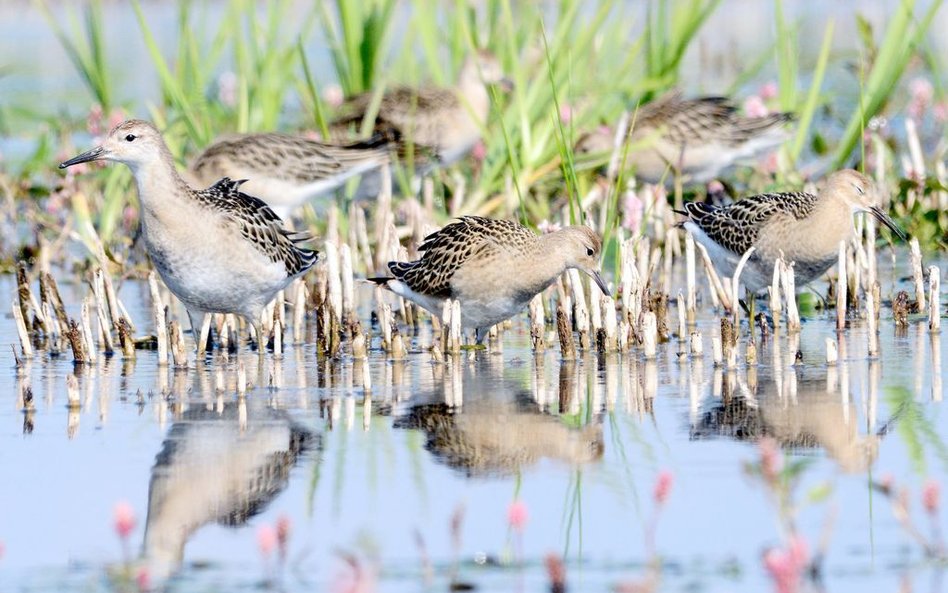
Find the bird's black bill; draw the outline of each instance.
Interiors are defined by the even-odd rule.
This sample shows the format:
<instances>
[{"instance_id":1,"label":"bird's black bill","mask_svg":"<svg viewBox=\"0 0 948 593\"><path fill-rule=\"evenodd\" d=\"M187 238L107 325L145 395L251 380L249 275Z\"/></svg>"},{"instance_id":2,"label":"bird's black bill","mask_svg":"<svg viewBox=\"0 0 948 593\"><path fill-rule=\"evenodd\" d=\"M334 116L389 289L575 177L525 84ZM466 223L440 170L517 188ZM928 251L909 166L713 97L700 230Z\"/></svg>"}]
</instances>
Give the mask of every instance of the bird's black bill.
<instances>
[{"instance_id":1,"label":"bird's black bill","mask_svg":"<svg viewBox=\"0 0 948 593\"><path fill-rule=\"evenodd\" d=\"M100 146L99 146L80 154L60 164L58 168L63 169L73 165L100 159L104 153L104 149Z\"/></svg>"},{"instance_id":2,"label":"bird's black bill","mask_svg":"<svg viewBox=\"0 0 948 593\"><path fill-rule=\"evenodd\" d=\"M872 215L887 227L904 241L908 239L905 233L886 213L876 206L868 208Z\"/></svg>"},{"instance_id":3,"label":"bird's black bill","mask_svg":"<svg viewBox=\"0 0 948 593\"><path fill-rule=\"evenodd\" d=\"M605 296L611 296L610 290L606 282L599 271L595 271L590 274L591 276L602 291Z\"/></svg>"}]
</instances>

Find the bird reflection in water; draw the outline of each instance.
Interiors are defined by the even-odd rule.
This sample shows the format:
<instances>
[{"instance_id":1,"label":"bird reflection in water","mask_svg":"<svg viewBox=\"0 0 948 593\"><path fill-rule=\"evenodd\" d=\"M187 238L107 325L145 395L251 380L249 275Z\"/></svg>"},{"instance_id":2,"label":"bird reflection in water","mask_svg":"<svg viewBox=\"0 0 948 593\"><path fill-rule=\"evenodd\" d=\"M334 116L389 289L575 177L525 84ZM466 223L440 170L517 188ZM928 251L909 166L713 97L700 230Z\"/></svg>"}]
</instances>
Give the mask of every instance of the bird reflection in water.
<instances>
[{"instance_id":1,"label":"bird reflection in water","mask_svg":"<svg viewBox=\"0 0 948 593\"><path fill-rule=\"evenodd\" d=\"M858 410L848 393L848 387L838 388L834 368L828 373L823 369L821 377L804 376L801 371L791 369L786 375L764 382L756 390L753 381L745 382L731 373L723 378L722 397L708 400L691 429L691 438L697 440L723 436L741 440L755 441L763 437L772 437L784 448L802 452L806 450L821 449L846 473L864 472L872 465L878 454L879 437L875 434L860 434Z\"/></svg>"},{"instance_id":2,"label":"bird reflection in water","mask_svg":"<svg viewBox=\"0 0 948 593\"><path fill-rule=\"evenodd\" d=\"M513 474L535 464L545 458L572 465L582 465L600 460L604 450L603 435L599 417L584 426L573 427L563 418L547 411L536 390L524 386L531 382L523 376L521 381L506 377L491 364L478 364L448 371L432 392L414 397L397 416L394 427L424 431L426 436L425 448L439 461L471 477L500 476ZM559 383L561 387L572 383L561 376ZM575 373L575 365L564 365L564 369ZM554 398L564 410L562 397Z\"/></svg>"},{"instance_id":3,"label":"bird reflection in water","mask_svg":"<svg viewBox=\"0 0 948 593\"><path fill-rule=\"evenodd\" d=\"M249 518L262 511L288 484L290 472L303 453L320 447L319 436L294 422L285 411L254 404L252 399L248 409L240 410L244 402L224 404L223 409L192 408L183 413L170 429L152 470L142 558L152 578L162 580L175 573L181 565L185 546L189 538L202 526L211 523L237 527L246 523Z\"/></svg>"}]
</instances>

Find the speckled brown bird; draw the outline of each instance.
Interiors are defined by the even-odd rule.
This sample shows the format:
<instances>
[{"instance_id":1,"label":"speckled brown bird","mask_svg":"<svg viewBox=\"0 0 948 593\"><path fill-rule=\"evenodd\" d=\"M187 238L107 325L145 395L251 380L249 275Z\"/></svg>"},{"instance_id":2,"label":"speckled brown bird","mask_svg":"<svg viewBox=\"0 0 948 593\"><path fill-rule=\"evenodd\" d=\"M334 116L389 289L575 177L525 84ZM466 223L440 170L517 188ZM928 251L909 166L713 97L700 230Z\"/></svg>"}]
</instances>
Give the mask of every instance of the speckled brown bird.
<instances>
[{"instance_id":1,"label":"speckled brown bird","mask_svg":"<svg viewBox=\"0 0 948 593\"><path fill-rule=\"evenodd\" d=\"M193 160L189 168L190 175L199 186L209 185L223 177L246 180L244 191L263 200L282 218L288 217L294 210L310 200L333 192L353 177L370 172L389 162L393 148L386 139L379 137L353 143L337 144L322 142L300 136L276 133L260 133L229 136L215 141Z\"/></svg>"},{"instance_id":2,"label":"speckled brown bird","mask_svg":"<svg viewBox=\"0 0 948 593\"><path fill-rule=\"evenodd\" d=\"M261 200L239 191L242 182L223 179L203 191L190 188L176 170L173 158L160 133L150 122L130 120L117 125L99 146L62 163L59 168L96 160L106 160L127 164L136 180L141 208L141 236L153 264L170 291L186 306L196 336L207 313L231 313L243 316L256 329L259 340L262 312L279 291L311 268L318 259L318 253L300 246L309 236L286 229L281 219Z\"/></svg>"},{"instance_id":3,"label":"speckled brown bird","mask_svg":"<svg viewBox=\"0 0 948 593\"><path fill-rule=\"evenodd\" d=\"M685 99L676 91L641 106L634 117L627 162L635 172L637 178L648 183L658 183L664 178L671 181L677 169L688 183L704 183L715 178L725 169L741 161L748 160L775 148L789 137L785 125L793 120L793 114L777 112L758 117L742 116L729 98L713 96ZM607 127L589 132L578 140L576 150L580 153L598 153L613 150L613 132Z\"/></svg>"},{"instance_id":4,"label":"speckled brown bird","mask_svg":"<svg viewBox=\"0 0 948 593\"><path fill-rule=\"evenodd\" d=\"M487 86L495 84L505 88L512 87L496 57L484 50L473 53L462 66L457 84L453 87L418 87L396 86L388 88L381 98L375 120L375 132L386 137L393 137L403 144L409 142L417 146L419 151L432 157L427 163L427 167L451 164L467 154L480 138L487 121L491 102ZM345 136L353 126L358 127L369 113L375 98L373 93L364 93L348 100L340 109L341 116L333 123L332 137Z\"/></svg>"},{"instance_id":5,"label":"speckled brown bird","mask_svg":"<svg viewBox=\"0 0 948 593\"><path fill-rule=\"evenodd\" d=\"M732 276L741 257L752 246L756 248L742 273L741 282L752 292L761 291L771 283L775 261L782 253L786 261L793 262L797 286L801 286L819 277L837 261L839 243L853 235L853 215L858 212L869 212L902 239L906 238L905 234L879 206L879 195L872 181L855 170L841 170L830 175L819 193L793 192L762 194L744 198L726 207L717 207L701 203L688 203L680 213L686 217L682 225L705 247L718 270L725 276Z\"/></svg>"},{"instance_id":6,"label":"speckled brown bird","mask_svg":"<svg viewBox=\"0 0 948 593\"><path fill-rule=\"evenodd\" d=\"M393 276L370 279L440 317L445 299L456 299L461 305L462 327L475 328L478 343L490 327L512 316L525 307L533 297L549 286L567 269L576 268L590 275L606 295L610 290L600 274L599 259L603 243L596 232L586 226L571 226L539 236L517 222L472 216L466 216L426 237L419 249L423 254L421 259L411 262L389 262L388 267Z\"/></svg>"}]
</instances>

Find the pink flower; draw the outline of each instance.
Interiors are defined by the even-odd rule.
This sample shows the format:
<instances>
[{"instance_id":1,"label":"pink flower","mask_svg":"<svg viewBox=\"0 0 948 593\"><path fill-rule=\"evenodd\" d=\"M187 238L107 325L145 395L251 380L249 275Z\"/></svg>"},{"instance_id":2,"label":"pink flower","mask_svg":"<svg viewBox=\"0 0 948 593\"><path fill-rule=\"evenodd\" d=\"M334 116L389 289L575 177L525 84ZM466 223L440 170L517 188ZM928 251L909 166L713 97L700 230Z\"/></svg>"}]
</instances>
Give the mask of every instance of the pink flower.
<instances>
[{"instance_id":1,"label":"pink flower","mask_svg":"<svg viewBox=\"0 0 948 593\"><path fill-rule=\"evenodd\" d=\"M113 520L114 528L118 536L123 540L127 539L136 526L136 520L134 511L130 504L124 501L120 501L114 506L113 513Z\"/></svg>"},{"instance_id":2,"label":"pink flower","mask_svg":"<svg viewBox=\"0 0 948 593\"><path fill-rule=\"evenodd\" d=\"M760 463L761 473L767 481L775 481L778 475L782 470L783 459L777 441L770 437L764 437L759 440L758 447L760 454Z\"/></svg>"},{"instance_id":3,"label":"pink flower","mask_svg":"<svg viewBox=\"0 0 948 593\"><path fill-rule=\"evenodd\" d=\"M217 81L218 90L217 95L218 101L226 107L234 107L237 103L238 77L234 72L227 71L220 74Z\"/></svg>"},{"instance_id":4,"label":"pink flower","mask_svg":"<svg viewBox=\"0 0 948 593\"><path fill-rule=\"evenodd\" d=\"M86 124L88 133L93 136L98 136L102 134L102 124L104 115L102 106L98 104L94 104L90 108L87 118Z\"/></svg>"},{"instance_id":5,"label":"pink flower","mask_svg":"<svg viewBox=\"0 0 948 593\"><path fill-rule=\"evenodd\" d=\"M136 225L138 217L138 210L134 207L128 204L123 210L122 219L123 225L127 228L132 228Z\"/></svg>"},{"instance_id":6,"label":"pink flower","mask_svg":"<svg viewBox=\"0 0 948 593\"><path fill-rule=\"evenodd\" d=\"M925 111L931 103L934 96L934 89L932 84L929 80L922 78L915 78L909 84L909 90L911 97L907 110L910 116L917 119L923 116Z\"/></svg>"},{"instance_id":7,"label":"pink flower","mask_svg":"<svg viewBox=\"0 0 948 593\"><path fill-rule=\"evenodd\" d=\"M337 84L331 84L326 86L323 92L323 100L330 106L335 108L340 106L344 100L344 95L341 87Z\"/></svg>"},{"instance_id":8,"label":"pink flower","mask_svg":"<svg viewBox=\"0 0 948 593\"><path fill-rule=\"evenodd\" d=\"M109 115L108 123L109 127L109 131L111 130L127 119L127 114L121 107L112 109Z\"/></svg>"},{"instance_id":9,"label":"pink flower","mask_svg":"<svg viewBox=\"0 0 948 593\"><path fill-rule=\"evenodd\" d=\"M777 172L779 163L778 156L778 152L771 152L760 161L760 170L763 172L772 174Z\"/></svg>"},{"instance_id":10,"label":"pink flower","mask_svg":"<svg viewBox=\"0 0 948 593\"><path fill-rule=\"evenodd\" d=\"M330 590L336 593L374 593L377 589L376 584L375 571L371 566L365 567L361 561L355 556L347 553L341 553L340 556L349 572L337 574L330 586Z\"/></svg>"},{"instance_id":11,"label":"pink flower","mask_svg":"<svg viewBox=\"0 0 948 593\"><path fill-rule=\"evenodd\" d=\"M933 107L933 115L936 121L940 123L945 123L948 119L948 102L942 101L943 102L936 103Z\"/></svg>"},{"instance_id":12,"label":"pink flower","mask_svg":"<svg viewBox=\"0 0 948 593\"><path fill-rule=\"evenodd\" d=\"M508 508L507 514L508 522L511 528L518 532L522 532L528 520L528 511L526 506L521 500L514 500Z\"/></svg>"},{"instance_id":13,"label":"pink flower","mask_svg":"<svg viewBox=\"0 0 948 593\"><path fill-rule=\"evenodd\" d=\"M879 488L883 493L887 494L891 493L894 487L894 476L890 473L885 473L880 479L878 483Z\"/></svg>"},{"instance_id":14,"label":"pink flower","mask_svg":"<svg viewBox=\"0 0 948 593\"><path fill-rule=\"evenodd\" d=\"M143 592L148 591L152 589L150 580L150 576L148 571L146 567L141 567L138 571L136 575L136 583L139 591Z\"/></svg>"},{"instance_id":15,"label":"pink flower","mask_svg":"<svg viewBox=\"0 0 948 593\"><path fill-rule=\"evenodd\" d=\"M777 82L771 81L762 85L759 90L758 93L761 99L767 101L776 97L778 93L778 87Z\"/></svg>"},{"instance_id":16,"label":"pink flower","mask_svg":"<svg viewBox=\"0 0 948 593\"><path fill-rule=\"evenodd\" d=\"M642 201L635 192L631 190L624 193L623 208L623 217L622 226L628 230L634 232L638 230L642 220L644 209L644 205Z\"/></svg>"},{"instance_id":17,"label":"pink flower","mask_svg":"<svg viewBox=\"0 0 948 593\"><path fill-rule=\"evenodd\" d=\"M285 557L288 543L289 536L291 531L291 520L285 515L281 515L278 519L276 525L276 537L279 548L280 557Z\"/></svg>"},{"instance_id":18,"label":"pink flower","mask_svg":"<svg viewBox=\"0 0 948 593\"><path fill-rule=\"evenodd\" d=\"M568 104L561 104L559 111L559 116L560 120L563 125L568 125L571 120L573 115L573 111L572 107Z\"/></svg>"},{"instance_id":19,"label":"pink flower","mask_svg":"<svg viewBox=\"0 0 948 593\"><path fill-rule=\"evenodd\" d=\"M939 506L940 496L940 486L938 482L930 478L926 483L923 489L922 494L923 505L926 511L933 516L937 514Z\"/></svg>"},{"instance_id":20,"label":"pink flower","mask_svg":"<svg viewBox=\"0 0 948 593\"><path fill-rule=\"evenodd\" d=\"M562 229L560 223L554 223L545 219L537 225L538 230L543 234L552 233Z\"/></svg>"},{"instance_id":21,"label":"pink flower","mask_svg":"<svg viewBox=\"0 0 948 593\"><path fill-rule=\"evenodd\" d=\"M769 114L769 110L760 96L756 95L750 95L745 101L743 106L745 113L748 117L763 117Z\"/></svg>"},{"instance_id":22,"label":"pink flower","mask_svg":"<svg viewBox=\"0 0 948 593\"><path fill-rule=\"evenodd\" d=\"M766 550L763 556L763 565L775 583L778 593L794 593L799 590L802 574L808 562L808 549L805 541L801 536L793 535L788 543L788 547L784 550L773 548Z\"/></svg>"},{"instance_id":23,"label":"pink flower","mask_svg":"<svg viewBox=\"0 0 948 593\"><path fill-rule=\"evenodd\" d=\"M560 557L553 553L550 553L545 556L544 561L550 583L550 591L566 591L566 582L565 565Z\"/></svg>"},{"instance_id":24,"label":"pink flower","mask_svg":"<svg viewBox=\"0 0 948 593\"><path fill-rule=\"evenodd\" d=\"M270 556L277 544L277 533L273 526L267 524L259 526L257 533L257 543L261 554L264 558L268 558Z\"/></svg>"},{"instance_id":25,"label":"pink flower","mask_svg":"<svg viewBox=\"0 0 948 593\"><path fill-rule=\"evenodd\" d=\"M473 159L477 162L483 162L486 157L487 151L486 146L482 140L478 140L474 145L471 150L471 155Z\"/></svg>"},{"instance_id":26,"label":"pink flower","mask_svg":"<svg viewBox=\"0 0 948 593\"><path fill-rule=\"evenodd\" d=\"M671 471L667 470L663 470L658 475L654 489L653 495L655 502L658 506L663 506L667 500L670 493L673 482L673 475Z\"/></svg>"}]
</instances>

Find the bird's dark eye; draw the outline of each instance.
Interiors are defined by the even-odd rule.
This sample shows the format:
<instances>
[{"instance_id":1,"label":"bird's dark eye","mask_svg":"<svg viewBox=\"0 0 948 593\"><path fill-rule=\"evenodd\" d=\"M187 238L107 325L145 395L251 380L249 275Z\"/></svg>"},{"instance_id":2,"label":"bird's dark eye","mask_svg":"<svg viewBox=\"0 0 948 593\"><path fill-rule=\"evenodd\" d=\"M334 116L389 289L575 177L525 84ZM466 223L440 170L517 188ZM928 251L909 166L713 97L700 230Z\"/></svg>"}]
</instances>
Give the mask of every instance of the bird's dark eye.
<instances>
[{"instance_id":1,"label":"bird's dark eye","mask_svg":"<svg viewBox=\"0 0 948 593\"><path fill-rule=\"evenodd\" d=\"M594 249L592 248L587 248L586 252L587 254L587 256L593 256L594 254Z\"/></svg>"},{"instance_id":2,"label":"bird's dark eye","mask_svg":"<svg viewBox=\"0 0 948 593\"><path fill-rule=\"evenodd\" d=\"M129 134L125 136L125 139L127 142L131 142L135 140L136 138L137 137L133 134Z\"/></svg>"}]
</instances>

